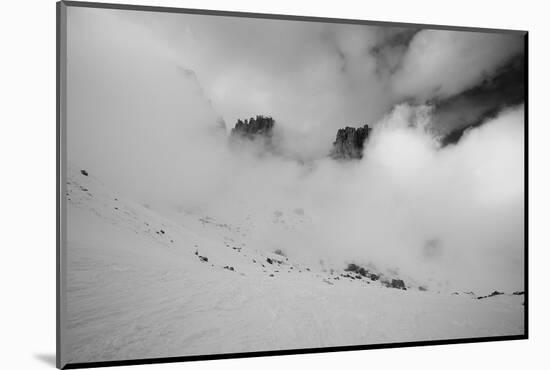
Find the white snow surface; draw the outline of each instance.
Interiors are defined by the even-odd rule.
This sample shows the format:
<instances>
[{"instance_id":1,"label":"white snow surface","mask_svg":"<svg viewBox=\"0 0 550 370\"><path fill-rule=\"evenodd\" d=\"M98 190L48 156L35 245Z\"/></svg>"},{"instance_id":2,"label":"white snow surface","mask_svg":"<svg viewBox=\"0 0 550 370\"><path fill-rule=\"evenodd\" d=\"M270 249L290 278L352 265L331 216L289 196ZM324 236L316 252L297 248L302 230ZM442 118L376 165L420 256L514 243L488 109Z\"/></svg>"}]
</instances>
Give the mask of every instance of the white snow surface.
<instances>
[{"instance_id":1,"label":"white snow surface","mask_svg":"<svg viewBox=\"0 0 550 370\"><path fill-rule=\"evenodd\" d=\"M505 294L478 300L469 295L421 291L408 284L407 291L383 287L377 280L342 278L343 267L331 273L325 266L310 266L287 257L266 252L246 238L249 228L218 222L207 215L184 213L169 218L110 191L92 174L85 176L76 168L69 166L67 185L68 238L67 255L67 362L75 363L147 358L342 346L511 335L524 334L524 295ZM302 216L300 210L291 217ZM200 256L207 257L207 262L201 261Z\"/></svg>"}]
</instances>

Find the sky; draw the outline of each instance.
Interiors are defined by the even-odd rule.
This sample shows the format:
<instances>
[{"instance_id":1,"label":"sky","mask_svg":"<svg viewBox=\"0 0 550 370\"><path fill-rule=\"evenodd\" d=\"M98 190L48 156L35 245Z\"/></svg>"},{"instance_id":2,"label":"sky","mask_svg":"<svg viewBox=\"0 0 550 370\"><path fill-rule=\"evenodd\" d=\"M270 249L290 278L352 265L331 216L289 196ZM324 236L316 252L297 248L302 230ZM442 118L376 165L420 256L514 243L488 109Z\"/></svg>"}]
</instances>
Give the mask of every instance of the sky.
<instances>
[{"instance_id":1,"label":"sky","mask_svg":"<svg viewBox=\"0 0 550 370\"><path fill-rule=\"evenodd\" d=\"M316 217L313 229L301 235L273 235L274 230L265 230L265 245L275 237L290 245L305 244L311 253L343 263L348 260L396 264L408 273L427 279L431 276L459 287L521 289L523 285L523 257L524 47L522 35L405 28L79 8L68 7L67 114L68 161L90 171L121 192L148 205L205 213L228 218L265 210L302 208ZM265 153L254 143L237 148L228 145L227 136L236 121L259 114L273 116L279 154ZM373 127L362 161L341 164L327 157L339 127L366 125Z\"/></svg>"}]
</instances>

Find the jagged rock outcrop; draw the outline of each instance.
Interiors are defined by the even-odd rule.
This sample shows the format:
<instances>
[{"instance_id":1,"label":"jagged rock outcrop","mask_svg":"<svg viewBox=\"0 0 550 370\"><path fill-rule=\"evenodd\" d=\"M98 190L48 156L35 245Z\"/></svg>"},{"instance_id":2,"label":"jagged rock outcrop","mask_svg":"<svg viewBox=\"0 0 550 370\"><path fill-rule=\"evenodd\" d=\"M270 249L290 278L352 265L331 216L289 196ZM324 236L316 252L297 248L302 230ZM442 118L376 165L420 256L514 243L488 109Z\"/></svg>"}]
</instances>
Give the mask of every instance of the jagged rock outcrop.
<instances>
[{"instance_id":1,"label":"jagged rock outcrop","mask_svg":"<svg viewBox=\"0 0 550 370\"><path fill-rule=\"evenodd\" d=\"M334 159L340 160L361 159L363 155L364 144L370 133L371 129L367 124L362 127L356 128L352 127L348 127L338 130L336 139L333 143L333 147L329 155Z\"/></svg>"},{"instance_id":2,"label":"jagged rock outcrop","mask_svg":"<svg viewBox=\"0 0 550 370\"><path fill-rule=\"evenodd\" d=\"M272 137L273 133L274 124L275 122L272 117L257 115L256 118L250 118L250 120L245 119L243 122L240 118L231 132L231 136L238 136L249 139L253 140L259 137L270 139Z\"/></svg>"}]
</instances>

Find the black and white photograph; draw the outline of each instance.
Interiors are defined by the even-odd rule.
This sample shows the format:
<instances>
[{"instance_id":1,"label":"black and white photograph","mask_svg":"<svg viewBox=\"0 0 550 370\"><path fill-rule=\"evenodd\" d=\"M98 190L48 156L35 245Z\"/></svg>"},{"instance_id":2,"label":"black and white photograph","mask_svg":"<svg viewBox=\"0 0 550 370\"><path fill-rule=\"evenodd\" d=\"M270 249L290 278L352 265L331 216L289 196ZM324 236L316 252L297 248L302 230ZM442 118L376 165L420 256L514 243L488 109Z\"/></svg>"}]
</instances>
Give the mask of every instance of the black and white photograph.
<instances>
[{"instance_id":1,"label":"black and white photograph","mask_svg":"<svg viewBox=\"0 0 550 370\"><path fill-rule=\"evenodd\" d=\"M63 55L62 178L61 297L60 356L63 365L150 359L296 351L344 349L526 337L526 137L527 55L526 32L377 22L353 22L231 14L180 12L77 6L68 5L61 12Z\"/></svg>"}]
</instances>

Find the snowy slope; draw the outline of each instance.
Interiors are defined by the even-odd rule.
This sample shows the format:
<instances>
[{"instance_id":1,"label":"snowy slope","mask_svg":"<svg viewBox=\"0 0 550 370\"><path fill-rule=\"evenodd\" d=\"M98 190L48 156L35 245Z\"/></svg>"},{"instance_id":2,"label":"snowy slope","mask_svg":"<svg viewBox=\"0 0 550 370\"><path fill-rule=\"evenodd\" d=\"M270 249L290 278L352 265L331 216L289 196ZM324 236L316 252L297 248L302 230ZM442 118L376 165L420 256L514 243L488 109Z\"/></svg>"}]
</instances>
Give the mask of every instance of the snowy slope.
<instances>
[{"instance_id":1,"label":"snowy slope","mask_svg":"<svg viewBox=\"0 0 550 370\"><path fill-rule=\"evenodd\" d=\"M80 362L301 348L523 334L523 296L507 294L476 300L466 294L440 294L413 289L403 290L386 288L378 281L341 276L349 273L311 265L269 252L254 245L254 226L252 222L235 225L217 221L209 215L180 213L169 218L113 193L91 174L85 175L78 169L69 167L67 188L68 220L68 280L67 303L68 362ZM299 209L269 215L287 229L311 222Z\"/></svg>"}]
</instances>

